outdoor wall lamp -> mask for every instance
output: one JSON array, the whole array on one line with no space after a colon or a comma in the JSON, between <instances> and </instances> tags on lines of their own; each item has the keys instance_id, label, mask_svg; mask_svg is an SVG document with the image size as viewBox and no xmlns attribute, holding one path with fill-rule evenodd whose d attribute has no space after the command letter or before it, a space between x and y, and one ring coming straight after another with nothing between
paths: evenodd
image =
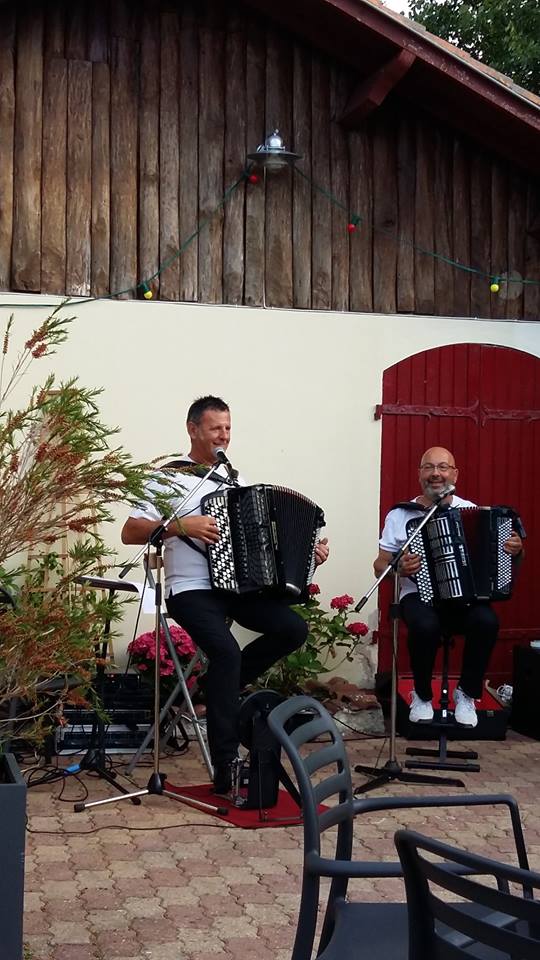
<instances>
[{"instance_id":1,"label":"outdoor wall lamp","mask_svg":"<svg viewBox=\"0 0 540 960\"><path fill-rule=\"evenodd\" d=\"M284 145L283 140L279 133L279 130L275 129L272 134L266 137L264 143L259 145L254 153L248 154L247 159L253 163L261 167L266 171L271 172L277 172L292 164L297 160L302 159L301 155L287 150Z\"/></svg>"}]
</instances>

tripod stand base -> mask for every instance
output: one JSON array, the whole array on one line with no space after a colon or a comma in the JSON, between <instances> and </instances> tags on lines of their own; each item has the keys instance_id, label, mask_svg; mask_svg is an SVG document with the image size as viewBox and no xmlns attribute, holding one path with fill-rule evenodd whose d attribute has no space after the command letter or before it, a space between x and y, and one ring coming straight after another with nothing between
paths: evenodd
<instances>
[{"instance_id":1,"label":"tripod stand base","mask_svg":"<svg viewBox=\"0 0 540 960\"><path fill-rule=\"evenodd\" d=\"M116 773L106 770L103 764L104 760L103 752L97 748L90 748L80 762L80 767L81 771L92 772L116 788L120 792L120 796L105 799L88 803L81 802L74 804L74 812L81 812L90 807L119 799L129 798L134 805L140 805L140 798L118 783Z\"/></svg>"},{"instance_id":2,"label":"tripod stand base","mask_svg":"<svg viewBox=\"0 0 540 960\"><path fill-rule=\"evenodd\" d=\"M428 776L406 772L396 760L388 760L382 768L376 768L360 765L355 766L355 771L373 778L367 782L355 788L354 795L365 793L391 782L396 781L407 783L442 785L460 787L464 787L464 783L458 779Z\"/></svg>"},{"instance_id":3,"label":"tripod stand base","mask_svg":"<svg viewBox=\"0 0 540 960\"><path fill-rule=\"evenodd\" d=\"M123 791L121 795L87 803L79 803L74 805L75 812L81 812L88 809L123 800L129 800L136 804L141 804L141 797L153 795L169 797L201 811L214 814L227 815L229 811L227 807L210 804L204 802L182 794L179 789L168 783L165 774L157 772L153 772L150 777L146 788L130 793L117 785L119 789Z\"/></svg>"}]
</instances>

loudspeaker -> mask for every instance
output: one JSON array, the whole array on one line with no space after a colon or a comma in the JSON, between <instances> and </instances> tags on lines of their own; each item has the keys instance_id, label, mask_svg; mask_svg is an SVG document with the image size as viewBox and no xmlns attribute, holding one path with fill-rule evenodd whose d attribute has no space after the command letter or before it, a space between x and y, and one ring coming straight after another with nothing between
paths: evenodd
<instances>
[{"instance_id":1,"label":"loudspeaker","mask_svg":"<svg viewBox=\"0 0 540 960\"><path fill-rule=\"evenodd\" d=\"M511 717L511 725L514 730L540 741L540 650L529 647L513 646L513 687Z\"/></svg>"},{"instance_id":2,"label":"loudspeaker","mask_svg":"<svg viewBox=\"0 0 540 960\"><path fill-rule=\"evenodd\" d=\"M271 690L262 690L251 694L243 701L239 713L239 725L240 741L250 752L248 779L246 794L243 798L243 805L246 809L273 808L278 802L280 761L281 747L269 728L267 722L268 715L275 706L283 700L282 696Z\"/></svg>"}]
</instances>

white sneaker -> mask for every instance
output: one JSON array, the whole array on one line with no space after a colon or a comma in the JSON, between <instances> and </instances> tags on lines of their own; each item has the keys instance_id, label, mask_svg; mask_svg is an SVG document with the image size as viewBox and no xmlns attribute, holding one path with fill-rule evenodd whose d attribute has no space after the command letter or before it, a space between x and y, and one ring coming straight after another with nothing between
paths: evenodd
<instances>
[{"instance_id":1,"label":"white sneaker","mask_svg":"<svg viewBox=\"0 0 540 960\"><path fill-rule=\"evenodd\" d=\"M431 701L423 701L417 694L415 690L411 690L411 704L409 716L409 720L414 723L421 722L432 722L434 715L434 713Z\"/></svg>"},{"instance_id":2,"label":"white sneaker","mask_svg":"<svg viewBox=\"0 0 540 960\"><path fill-rule=\"evenodd\" d=\"M464 693L458 686L454 691L453 695L455 706L454 714L456 722L462 725L470 727L475 727L478 722L477 714L474 700Z\"/></svg>"}]
</instances>

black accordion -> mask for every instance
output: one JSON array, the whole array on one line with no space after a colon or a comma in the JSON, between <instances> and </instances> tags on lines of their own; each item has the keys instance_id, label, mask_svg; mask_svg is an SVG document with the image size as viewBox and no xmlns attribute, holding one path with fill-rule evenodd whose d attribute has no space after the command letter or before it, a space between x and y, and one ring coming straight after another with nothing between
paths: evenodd
<instances>
[{"instance_id":1,"label":"black accordion","mask_svg":"<svg viewBox=\"0 0 540 960\"><path fill-rule=\"evenodd\" d=\"M315 567L315 549L324 520L324 513L316 504L301 494L283 487L259 484L250 486L230 488L207 495L201 501L201 513L215 517L221 536L217 543L208 545L207 552L211 583L214 588L236 593L266 589L293 597L302 597L311 581Z\"/></svg>"},{"instance_id":2,"label":"black accordion","mask_svg":"<svg viewBox=\"0 0 540 960\"><path fill-rule=\"evenodd\" d=\"M512 557L502 549L515 525L520 526L520 519L510 507L467 507L463 508L446 508L436 513L411 542L410 551L422 557L422 567L415 576L420 600L430 604L457 599L467 602L478 600L503 600L511 598L513 571ZM415 518L406 523L408 537L422 520Z\"/></svg>"}]
</instances>

